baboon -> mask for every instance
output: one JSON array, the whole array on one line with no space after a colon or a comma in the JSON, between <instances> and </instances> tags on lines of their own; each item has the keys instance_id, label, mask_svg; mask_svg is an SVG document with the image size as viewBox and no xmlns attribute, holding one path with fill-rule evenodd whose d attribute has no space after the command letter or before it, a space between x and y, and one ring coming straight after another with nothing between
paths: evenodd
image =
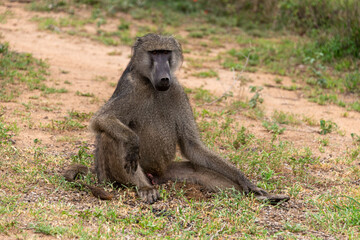
<instances>
[{"instance_id":1,"label":"baboon","mask_svg":"<svg viewBox=\"0 0 360 240\"><path fill-rule=\"evenodd\" d=\"M136 186L138 195L149 204L159 200L159 195L152 183L163 183L169 180L176 181L185 181L199 184L211 191L232 187L246 194L252 192L260 199L267 199L274 202L285 201L290 198L283 195L271 195L251 182L241 171L215 153L205 147L200 138L189 101L175 74L182 64L183 58L181 45L174 37L154 34L148 34L137 39L133 47L131 60L122 75L112 96L92 118L90 126L96 135L95 169L99 182L111 181L119 184ZM186 161L174 162L177 145Z\"/></svg>"}]
</instances>

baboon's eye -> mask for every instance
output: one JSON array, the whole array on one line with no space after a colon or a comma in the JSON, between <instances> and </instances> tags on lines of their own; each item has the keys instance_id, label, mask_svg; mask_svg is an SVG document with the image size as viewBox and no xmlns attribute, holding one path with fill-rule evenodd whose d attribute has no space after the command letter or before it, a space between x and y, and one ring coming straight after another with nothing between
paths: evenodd
<instances>
[{"instance_id":1,"label":"baboon's eye","mask_svg":"<svg viewBox=\"0 0 360 240\"><path fill-rule=\"evenodd\" d=\"M164 54L168 54L172 51L166 50L154 50L152 51L149 52L153 55Z\"/></svg>"}]
</instances>

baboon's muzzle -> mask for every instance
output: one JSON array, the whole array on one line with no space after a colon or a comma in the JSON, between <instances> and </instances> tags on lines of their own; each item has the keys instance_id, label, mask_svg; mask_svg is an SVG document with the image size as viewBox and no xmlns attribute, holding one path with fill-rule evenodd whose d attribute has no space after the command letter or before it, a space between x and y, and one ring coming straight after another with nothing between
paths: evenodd
<instances>
[{"instance_id":1,"label":"baboon's muzzle","mask_svg":"<svg viewBox=\"0 0 360 240\"><path fill-rule=\"evenodd\" d=\"M170 87L170 79L167 77L163 77L165 78L161 78L157 85L155 86L158 91L165 91L169 89Z\"/></svg>"},{"instance_id":2,"label":"baboon's muzzle","mask_svg":"<svg viewBox=\"0 0 360 240\"><path fill-rule=\"evenodd\" d=\"M154 84L155 89L159 91L165 91L169 89L171 85L171 81L170 68L167 55L163 54L160 54L154 57L154 72L153 76Z\"/></svg>"}]
</instances>

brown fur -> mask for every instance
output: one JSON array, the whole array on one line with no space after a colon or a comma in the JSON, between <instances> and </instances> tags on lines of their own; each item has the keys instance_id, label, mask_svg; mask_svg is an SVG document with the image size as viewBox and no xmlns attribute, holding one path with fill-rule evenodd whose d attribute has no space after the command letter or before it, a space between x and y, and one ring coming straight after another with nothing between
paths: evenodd
<instances>
[{"instance_id":1,"label":"brown fur","mask_svg":"<svg viewBox=\"0 0 360 240\"><path fill-rule=\"evenodd\" d=\"M137 187L139 196L147 202L151 203L159 199L159 195L145 175L151 176L160 183L168 180L185 181L201 184L211 191L232 187L244 193L253 193L263 199L289 200L287 196L280 195L274 196L270 195L249 181L242 172L213 152L206 148L201 141L188 99L182 88L176 79L175 72L180 66L183 58L181 46L173 37L149 34L143 37L138 38L133 47L133 55L128 66L121 77L111 98L94 116L91 122L91 127L96 136L95 168L99 182L109 181ZM171 86L167 91L156 91L154 83L153 59L150 52L156 50L166 50L171 52L169 59ZM180 162L174 162L177 144L180 148L182 155L188 161Z\"/></svg>"}]
</instances>

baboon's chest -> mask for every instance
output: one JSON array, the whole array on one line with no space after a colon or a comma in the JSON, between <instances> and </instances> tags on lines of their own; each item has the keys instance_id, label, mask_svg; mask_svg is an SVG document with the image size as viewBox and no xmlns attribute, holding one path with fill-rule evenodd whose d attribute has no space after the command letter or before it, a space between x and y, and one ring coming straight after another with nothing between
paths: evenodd
<instances>
[{"instance_id":1,"label":"baboon's chest","mask_svg":"<svg viewBox=\"0 0 360 240\"><path fill-rule=\"evenodd\" d=\"M129 126L139 136L140 140L141 165L146 172L155 173L161 173L166 167L168 163L174 159L175 155L177 138L176 137L176 126L174 118L169 112L159 111L149 109L145 109L142 117L133 121L130 121Z\"/></svg>"}]
</instances>

